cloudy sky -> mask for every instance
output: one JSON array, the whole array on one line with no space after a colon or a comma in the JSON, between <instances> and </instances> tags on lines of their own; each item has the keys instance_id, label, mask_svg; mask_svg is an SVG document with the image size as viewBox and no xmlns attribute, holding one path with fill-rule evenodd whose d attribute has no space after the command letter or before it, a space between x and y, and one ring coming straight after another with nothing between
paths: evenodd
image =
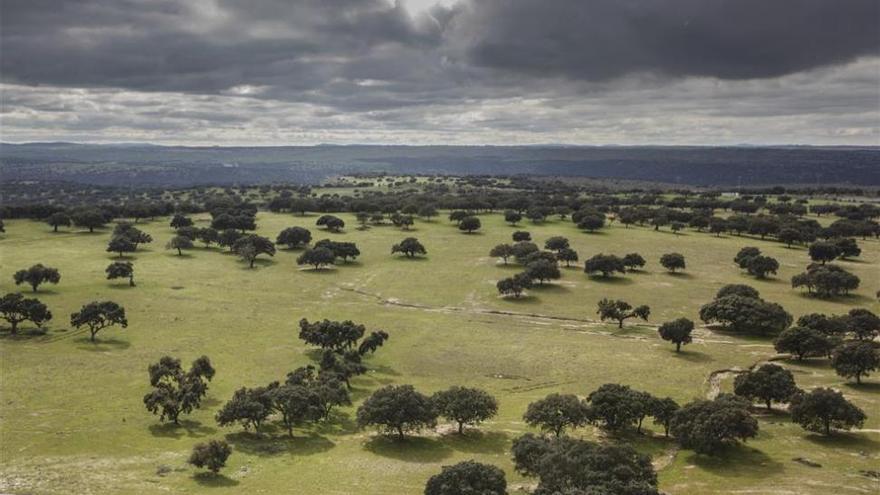
<instances>
[{"instance_id":1,"label":"cloudy sky","mask_svg":"<svg viewBox=\"0 0 880 495\"><path fill-rule=\"evenodd\" d=\"M874 0L358 0L0 0L0 122L3 141L150 142L172 144L256 145L334 143L479 144L565 143L580 144L701 144L776 143L880 145L880 2Z\"/></svg>"}]
</instances>

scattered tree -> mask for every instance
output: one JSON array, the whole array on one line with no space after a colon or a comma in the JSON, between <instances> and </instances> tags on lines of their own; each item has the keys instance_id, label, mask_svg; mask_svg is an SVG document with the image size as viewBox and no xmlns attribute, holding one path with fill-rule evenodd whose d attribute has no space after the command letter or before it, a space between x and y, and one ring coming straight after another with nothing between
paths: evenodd
<instances>
[{"instance_id":1,"label":"scattered tree","mask_svg":"<svg viewBox=\"0 0 880 495\"><path fill-rule=\"evenodd\" d=\"M182 250L187 249L193 249L193 243L192 239L186 236L182 235L177 235L172 238L169 241L166 245L166 249L172 250L176 249L178 252L178 256L182 256Z\"/></svg>"},{"instance_id":2,"label":"scattered tree","mask_svg":"<svg viewBox=\"0 0 880 495\"><path fill-rule=\"evenodd\" d=\"M497 290L503 295L514 295L514 297L519 298L525 289L526 290L532 288L532 278L526 273L521 273L498 281L496 285Z\"/></svg>"},{"instance_id":3,"label":"scattered tree","mask_svg":"<svg viewBox=\"0 0 880 495\"><path fill-rule=\"evenodd\" d=\"M747 400L728 394L721 394L713 400L698 400L687 404L675 413L670 424L670 432L684 448L689 448L700 454L716 454L726 446L755 437L758 432L758 424L749 411L750 404Z\"/></svg>"},{"instance_id":4,"label":"scattered tree","mask_svg":"<svg viewBox=\"0 0 880 495\"><path fill-rule=\"evenodd\" d=\"M225 465L228 458L232 453L232 449L226 441L222 440L211 440L207 443L199 443L195 445L191 454L187 462L192 465L198 468L205 468L216 475Z\"/></svg>"},{"instance_id":5,"label":"scattered tree","mask_svg":"<svg viewBox=\"0 0 880 495\"><path fill-rule=\"evenodd\" d=\"M57 232L59 226L69 227L72 221L69 215L63 211L59 211L54 213L47 218L46 221L47 224L53 227L53 231Z\"/></svg>"},{"instance_id":6,"label":"scattered tree","mask_svg":"<svg viewBox=\"0 0 880 495\"><path fill-rule=\"evenodd\" d=\"M124 262L116 261L110 264L105 270L108 280L111 280L119 278L128 279L130 287L135 287L134 278L134 272L133 263L126 261Z\"/></svg>"},{"instance_id":7,"label":"scattered tree","mask_svg":"<svg viewBox=\"0 0 880 495\"><path fill-rule=\"evenodd\" d=\"M397 253L403 253L407 258L412 258L418 255L426 255L427 252L424 246L419 242L417 238L409 237L403 240L398 244L394 244L391 249L392 254Z\"/></svg>"},{"instance_id":8,"label":"scattered tree","mask_svg":"<svg viewBox=\"0 0 880 495\"><path fill-rule=\"evenodd\" d=\"M29 268L17 271L13 277L15 284L18 285L25 283L32 287L32 292L37 292L39 286L44 283L58 284L60 281L60 272L55 268L45 266L41 264L35 264Z\"/></svg>"},{"instance_id":9,"label":"scattered tree","mask_svg":"<svg viewBox=\"0 0 880 495\"><path fill-rule=\"evenodd\" d=\"M627 302L620 300L610 300L604 297L598 304L598 308L597 313L600 317L600 321L613 320L618 322L619 328L623 328L623 324L626 319L635 318L640 318L647 322L650 312L650 308L646 305L642 305L634 308Z\"/></svg>"},{"instance_id":10,"label":"scattered tree","mask_svg":"<svg viewBox=\"0 0 880 495\"><path fill-rule=\"evenodd\" d=\"M87 304L82 307L79 312L72 313L70 320L72 326L78 329L84 326L88 327L90 334L90 341L95 342L97 333L102 329L117 325L127 329L128 323L124 308L116 303L111 301L96 301Z\"/></svg>"},{"instance_id":11,"label":"scattered tree","mask_svg":"<svg viewBox=\"0 0 880 495\"><path fill-rule=\"evenodd\" d=\"M625 268L629 271L634 271L639 270L645 266L646 262L642 256L637 253L631 253L626 255L622 258L622 262Z\"/></svg>"},{"instance_id":12,"label":"scattered tree","mask_svg":"<svg viewBox=\"0 0 880 495\"><path fill-rule=\"evenodd\" d=\"M490 251L489 255L492 257L501 258L504 264L508 264L508 259L514 255L514 250L512 245L506 243L497 245Z\"/></svg>"},{"instance_id":13,"label":"scattered tree","mask_svg":"<svg viewBox=\"0 0 880 495\"><path fill-rule=\"evenodd\" d=\"M481 223L478 217L471 216L467 216L469 217L462 218L458 225L459 229L469 234L481 228Z\"/></svg>"},{"instance_id":14,"label":"scattered tree","mask_svg":"<svg viewBox=\"0 0 880 495\"><path fill-rule=\"evenodd\" d=\"M405 433L411 431L417 431L425 427L432 428L436 425L437 413L430 398L418 392L410 385L389 385L375 391L357 410L357 422L360 427L375 426L387 432L396 432L399 439L405 438Z\"/></svg>"},{"instance_id":15,"label":"scattered tree","mask_svg":"<svg viewBox=\"0 0 880 495\"><path fill-rule=\"evenodd\" d=\"M302 253L296 260L298 265L313 265L315 270L319 270L324 266L333 264L336 258L333 252L326 248L309 249Z\"/></svg>"},{"instance_id":16,"label":"scattered tree","mask_svg":"<svg viewBox=\"0 0 880 495\"><path fill-rule=\"evenodd\" d=\"M232 251L244 260L249 262L249 267L253 269L255 261L260 254L265 254L273 257L276 251L274 243L265 237L253 234L249 234L237 239L233 245Z\"/></svg>"},{"instance_id":17,"label":"scattered tree","mask_svg":"<svg viewBox=\"0 0 880 495\"><path fill-rule=\"evenodd\" d=\"M612 275L616 272L625 273L626 269L622 259L614 255L598 254L585 261L585 272L589 274L599 272L602 278L606 278Z\"/></svg>"},{"instance_id":18,"label":"scattered tree","mask_svg":"<svg viewBox=\"0 0 880 495\"><path fill-rule=\"evenodd\" d=\"M276 244L284 245L291 249L306 245L311 241L311 234L309 230L301 227L291 227L283 230L279 233L276 239Z\"/></svg>"},{"instance_id":19,"label":"scattered tree","mask_svg":"<svg viewBox=\"0 0 880 495\"><path fill-rule=\"evenodd\" d=\"M555 437L559 438L566 428L574 428L585 425L588 420L588 408L574 395L565 395L553 393L538 401L530 403L523 417L526 423L531 426L554 433Z\"/></svg>"},{"instance_id":20,"label":"scattered tree","mask_svg":"<svg viewBox=\"0 0 880 495\"><path fill-rule=\"evenodd\" d=\"M0 299L0 317L9 323L11 332L13 335L17 334L17 329L19 324L26 321L30 321L38 327L42 327L43 323L52 319L52 314L44 304L35 298L25 298L21 293L8 293Z\"/></svg>"},{"instance_id":21,"label":"scattered tree","mask_svg":"<svg viewBox=\"0 0 880 495\"><path fill-rule=\"evenodd\" d=\"M674 273L679 269L683 270L686 268L684 256L678 253L668 253L661 256L660 261L661 266Z\"/></svg>"},{"instance_id":22,"label":"scattered tree","mask_svg":"<svg viewBox=\"0 0 880 495\"><path fill-rule=\"evenodd\" d=\"M829 355L834 346L834 341L825 334L818 330L808 327L794 326L783 331L774 341L774 347L777 352L782 353L788 353L794 355L798 361L808 357L819 357Z\"/></svg>"},{"instance_id":23,"label":"scattered tree","mask_svg":"<svg viewBox=\"0 0 880 495\"><path fill-rule=\"evenodd\" d=\"M424 495L462 495L466 494L481 495L507 495L507 485L504 472L495 466L484 464L469 460L450 466L443 466L441 472L429 478L424 491Z\"/></svg>"},{"instance_id":24,"label":"scattered tree","mask_svg":"<svg viewBox=\"0 0 880 495\"><path fill-rule=\"evenodd\" d=\"M458 427L458 433L462 434L465 425L475 425L492 417L497 413L498 404L495 398L483 390L474 388L458 387L452 387L446 390L438 392L433 395L432 399L439 415L457 423Z\"/></svg>"},{"instance_id":25,"label":"scattered tree","mask_svg":"<svg viewBox=\"0 0 880 495\"><path fill-rule=\"evenodd\" d=\"M193 362L189 370L184 372L180 360L165 355L156 363L150 365L148 369L152 391L144 396L143 401L149 412L160 415L160 421L169 420L178 425L180 414L188 414L200 407L202 398L206 395L209 383L215 374L215 370L206 356L202 356Z\"/></svg>"},{"instance_id":26,"label":"scattered tree","mask_svg":"<svg viewBox=\"0 0 880 495\"><path fill-rule=\"evenodd\" d=\"M864 341L850 341L844 343L833 351L831 365L837 374L845 378L855 378L857 383L861 383L862 376L867 377L871 372L880 368L880 353L875 343Z\"/></svg>"},{"instance_id":27,"label":"scattered tree","mask_svg":"<svg viewBox=\"0 0 880 495\"><path fill-rule=\"evenodd\" d=\"M779 365L768 363L755 370L750 370L745 373L737 375L734 381L734 394L745 398L752 402L759 401L765 403L767 410L770 411L772 401L787 403L799 390L795 383L792 373Z\"/></svg>"},{"instance_id":28,"label":"scattered tree","mask_svg":"<svg viewBox=\"0 0 880 495\"><path fill-rule=\"evenodd\" d=\"M679 318L675 320L663 323L658 329L658 333L663 340L670 341L676 345L676 352L680 352L681 345L686 345L692 342L691 334L694 328L694 322L686 318Z\"/></svg>"},{"instance_id":29,"label":"scattered tree","mask_svg":"<svg viewBox=\"0 0 880 495\"><path fill-rule=\"evenodd\" d=\"M792 421L809 431L823 433L830 436L832 429L848 430L854 427L861 427L867 418L864 412L845 398L842 393L828 388L816 388L807 393L799 394L792 398L789 410Z\"/></svg>"}]
</instances>

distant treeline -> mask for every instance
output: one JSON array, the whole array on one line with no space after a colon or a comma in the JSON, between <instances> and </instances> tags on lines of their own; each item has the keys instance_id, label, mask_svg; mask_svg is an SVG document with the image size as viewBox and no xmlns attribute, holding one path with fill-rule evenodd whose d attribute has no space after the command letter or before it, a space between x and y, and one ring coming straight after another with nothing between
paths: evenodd
<instances>
[{"instance_id":1,"label":"distant treeline","mask_svg":"<svg viewBox=\"0 0 880 495\"><path fill-rule=\"evenodd\" d=\"M280 182L317 183L330 177L348 174L382 172L395 174L512 175L612 178L702 186L753 186L782 184L819 185L832 184L880 186L880 149L872 147L598 147L556 146L316 146L294 147L173 147L142 145L89 145L65 143L33 143L0 145L0 175L7 181L38 180L59 180L100 185L172 186L177 187L201 184L254 184Z\"/></svg>"}]
</instances>

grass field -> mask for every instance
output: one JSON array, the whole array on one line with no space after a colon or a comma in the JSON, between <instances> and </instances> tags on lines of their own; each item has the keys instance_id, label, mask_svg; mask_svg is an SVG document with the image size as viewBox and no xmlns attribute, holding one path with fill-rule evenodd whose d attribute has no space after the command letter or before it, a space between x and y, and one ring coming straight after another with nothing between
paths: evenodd
<instances>
[{"instance_id":1,"label":"grass field","mask_svg":"<svg viewBox=\"0 0 880 495\"><path fill-rule=\"evenodd\" d=\"M191 250L182 257L162 248L173 234L165 218L142 224L155 241L129 258L135 263L137 288L104 279L104 268L115 257L104 251L110 232L53 232L45 224L8 220L0 245L0 291L13 291L11 272L40 262L59 268L63 278L58 286L44 286L38 295L54 313L47 335L0 336L0 493L189 493L416 494L440 467L471 458L503 467L514 492L534 481L514 473L508 449L513 438L530 429L520 420L527 404L554 391L584 395L605 382L620 382L683 403L711 392L707 378L713 370L747 366L775 355L769 339L744 338L700 328L698 340L676 356L673 346L658 339L653 324L681 316L697 320L698 309L725 283L749 283L797 317L806 312L843 313L856 306L880 311L874 295L880 288L880 241L861 241L862 258L843 264L861 277L862 285L854 296L829 302L809 298L790 288L788 280L809 262L805 249L741 237L669 232L615 225L597 234L580 233L569 221L519 225L541 243L551 235L566 235L583 260L597 253L639 252L649 261L645 271L605 282L586 277L581 268L563 269L563 278L517 302L498 298L494 282L520 269L501 265L487 254L492 245L509 241L512 230L499 215L484 215L483 232L465 236L447 221L419 222L411 233L388 226L357 230L352 215L342 215L350 227L342 234L325 234L314 229L315 218L260 212L258 233L274 238L282 228L299 225L311 228L314 239L355 240L363 254L357 261L317 273L296 267L297 251L282 250L253 269L219 248ZM788 363L801 387L832 386L840 389L870 415L863 430L826 439L805 432L781 412L761 416L759 437L715 459L679 451L653 426L652 434L625 438L656 458L661 489L671 494L757 493L838 494L878 493L880 481L862 473L880 466L880 376L871 376L861 388L844 383L822 359L802 365ZM237 387L263 385L310 361L316 355L297 339L297 321L302 318L351 319L390 333L390 341L369 360L371 372L354 380L354 406L342 409L333 424L298 430L292 441L279 432L261 437L217 426L212 417ZM355 427L355 406L379 386L409 383L426 394L453 385L482 386L500 399L499 416L462 439L442 427L398 443ZM145 410L141 399L148 390L147 366L167 353L188 362L205 353L218 369L202 409L187 417L180 428L162 424ZM68 328L69 314L88 301L110 298L126 306L130 326L102 332L96 345ZM223 477L198 477L184 461L195 442L225 437L235 449ZM652 307L651 323L619 329L595 322L595 304L604 296ZM779 277L759 282L744 275L731 263L735 252L744 245L756 245L781 263ZM427 259L411 260L390 256L390 245L412 234L429 249ZM689 268L682 275L667 274L658 264L660 254L673 251L684 253ZM598 438L600 431L584 427L573 434ZM803 456L823 466L810 467L792 460ZM722 390L730 390L732 378L720 381Z\"/></svg>"}]
</instances>

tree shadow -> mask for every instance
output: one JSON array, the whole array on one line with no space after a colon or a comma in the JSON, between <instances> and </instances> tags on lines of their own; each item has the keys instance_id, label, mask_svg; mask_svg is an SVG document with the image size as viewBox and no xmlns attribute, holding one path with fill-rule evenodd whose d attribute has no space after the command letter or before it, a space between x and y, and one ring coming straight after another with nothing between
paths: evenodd
<instances>
[{"instance_id":1,"label":"tree shadow","mask_svg":"<svg viewBox=\"0 0 880 495\"><path fill-rule=\"evenodd\" d=\"M329 266L325 266L321 268L316 269L312 266L302 268L298 270L301 273L313 274L322 275L328 275L336 273L337 269L335 265L331 265Z\"/></svg>"},{"instance_id":2,"label":"tree shadow","mask_svg":"<svg viewBox=\"0 0 880 495\"><path fill-rule=\"evenodd\" d=\"M242 265L240 268L243 270L255 270L259 268L265 268L276 264L277 262L272 258L258 258L254 260L254 265L255 266L251 267L249 262L245 261L242 261Z\"/></svg>"},{"instance_id":3,"label":"tree shadow","mask_svg":"<svg viewBox=\"0 0 880 495\"><path fill-rule=\"evenodd\" d=\"M225 435L225 439L237 450L252 455L261 456L269 456L282 454L297 455L311 455L327 451L336 446L333 442L322 436L311 432L303 436L296 435L292 437L288 436L287 431L272 424L266 424L261 427L260 433L241 431Z\"/></svg>"},{"instance_id":4,"label":"tree shadow","mask_svg":"<svg viewBox=\"0 0 880 495\"><path fill-rule=\"evenodd\" d=\"M746 478L765 477L780 473L784 470L784 465L768 456L761 451L741 444L725 447L718 455L713 456L693 454L687 457L686 461L699 467L717 476L728 478L734 477L739 478Z\"/></svg>"},{"instance_id":5,"label":"tree shadow","mask_svg":"<svg viewBox=\"0 0 880 495\"><path fill-rule=\"evenodd\" d=\"M411 257L403 255L398 255L400 256L396 256L396 259L404 261L419 262L428 261L429 259L426 255L418 256Z\"/></svg>"},{"instance_id":6,"label":"tree shadow","mask_svg":"<svg viewBox=\"0 0 880 495\"><path fill-rule=\"evenodd\" d=\"M543 284L534 284L531 290L539 292L570 292L571 289L562 284L558 284L551 282L546 282Z\"/></svg>"},{"instance_id":7,"label":"tree shadow","mask_svg":"<svg viewBox=\"0 0 880 495\"><path fill-rule=\"evenodd\" d=\"M671 355L673 358L695 363L705 363L714 361L714 359L709 355L702 352L691 349L687 349L687 347L683 345L681 352L676 352L672 349Z\"/></svg>"},{"instance_id":8,"label":"tree shadow","mask_svg":"<svg viewBox=\"0 0 880 495\"><path fill-rule=\"evenodd\" d=\"M827 436L814 433L807 434L804 438L808 441L824 448L860 449L869 453L875 453L880 452L880 441L875 440L868 435L838 431L833 431L832 434Z\"/></svg>"},{"instance_id":9,"label":"tree shadow","mask_svg":"<svg viewBox=\"0 0 880 495\"><path fill-rule=\"evenodd\" d=\"M169 438L179 438L184 435L196 438L216 434L217 429L192 420L181 420L179 425L172 423L174 422L152 424L148 427L152 435L156 437Z\"/></svg>"},{"instance_id":10,"label":"tree shadow","mask_svg":"<svg viewBox=\"0 0 880 495\"><path fill-rule=\"evenodd\" d=\"M432 463L441 461L452 455L453 450L438 439L409 436L401 440L394 436L378 435L372 437L363 444L366 450L381 456L405 462L424 463Z\"/></svg>"},{"instance_id":11,"label":"tree shadow","mask_svg":"<svg viewBox=\"0 0 880 495\"><path fill-rule=\"evenodd\" d=\"M131 289L132 290L137 288L137 286L132 287L127 281L123 284L124 283L111 283L107 285L108 288L112 290L127 290Z\"/></svg>"},{"instance_id":12,"label":"tree shadow","mask_svg":"<svg viewBox=\"0 0 880 495\"><path fill-rule=\"evenodd\" d=\"M850 305L867 304L875 302L873 298L860 294L852 293L843 295L831 296L820 296L814 293L810 293L805 291L799 291L798 296L804 299L814 301L820 301L835 304Z\"/></svg>"},{"instance_id":13,"label":"tree shadow","mask_svg":"<svg viewBox=\"0 0 880 495\"><path fill-rule=\"evenodd\" d=\"M669 271L668 270L667 275L671 277L685 279L691 279L695 277L689 273L685 272L673 272Z\"/></svg>"},{"instance_id":14,"label":"tree shadow","mask_svg":"<svg viewBox=\"0 0 880 495\"><path fill-rule=\"evenodd\" d=\"M318 434L340 435L347 434L353 434L358 432L359 428L355 420L348 414L338 410L334 409L330 414L328 418L317 423L312 426L312 431Z\"/></svg>"},{"instance_id":15,"label":"tree shadow","mask_svg":"<svg viewBox=\"0 0 880 495\"><path fill-rule=\"evenodd\" d=\"M202 486L207 487L233 487L239 485L239 481L230 478L222 474L217 474L209 472L199 472L192 475L192 479Z\"/></svg>"},{"instance_id":16,"label":"tree shadow","mask_svg":"<svg viewBox=\"0 0 880 495\"><path fill-rule=\"evenodd\" d=\"M16 334L11 334L11 329L3 329L0 333L0 340L9 341L28 341L40 337L44 337L48 335L48 328L39 327L37 328L29 328L25 329L19 328Z\"/></svg>"},{"instance_id":17,"label":"tree shadow","mask_svg":"<svg viewBox=\"0 0 880 495\"><path fill-rule=\"evenodd\" d=\"M494 431L482 431L475 428L471 428L465 427L464 434L459 434L457 430L445 434L441 436L445 444L457 451L475 454L501 454L507 451L510 445L509 437L507 433Z\"/></svg>"},{"instance_id":18,"label":"tree shadow","mask_svg":"<svg viewBox=\"0 0 880 495\"><path fill-rule=\"evenodd\" d=\"M588 275L588 279L593 282L601 284L612 285L628 285L634 283L631 279L624 277L616 277L614 276L604 277L597 275Z\"/></svg>"},{"instance_id":19,"label":"tree shadow","mask_svg":"<svg viewBox=\"0 0 880 495\"><path fill-rule=\"evenodd\" d=\"M880 393L880 382L862 382L861 384L852 382L846 382L845 386L856 391L867 393Z\"/></svg>"},{"instance_id":20,"label":"tree shadow","mask_svg":"<svg viewBox=\"0 0 880 495\"><path fill-rule=\"evenodd\" d=\"M100 352L106 352L114 350L124 350L130 347L131 343L127 341L114 338L102 339L97 336L95 342L91 341L89 337L87 336L78 338L72 340L78 344L78 348L84 350Z\"/></svg>"},{"instance_id":21,"label":"tree shadow","mask_svg":"<svg viewBox=\"0 0 880 495\"><path fill-rule=\"evenodd\" d=\"M175 252L168 252L170 253L166 253L166 257L168 257L172 259L188 259L193 258L193 254L186 252L181 253L183 254L179 254Z\"/></svg>"},{"instance_id":22,"label":"tree shadow","mask_svg":"<svg viewBox=\"0 0 880 495\"><path fill-rule=\"evenodd\" d=\"M507 296L501 297L500 299L506 302L522 305L532 304L536 304L540 302L539 298L533 295L526 294L519 297Z\"/></svg>"}]
</instances>

